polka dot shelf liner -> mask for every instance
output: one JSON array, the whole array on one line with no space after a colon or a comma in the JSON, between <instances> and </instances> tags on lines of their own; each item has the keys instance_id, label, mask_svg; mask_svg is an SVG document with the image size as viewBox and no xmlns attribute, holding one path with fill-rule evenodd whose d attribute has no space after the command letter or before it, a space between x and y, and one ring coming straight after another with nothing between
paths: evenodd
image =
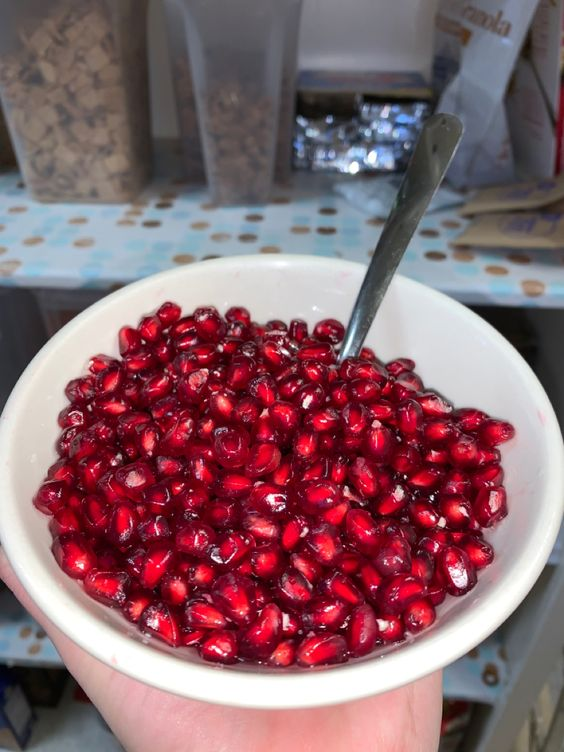
<instances>
[{"instance_id":1,"label":"polka dot shelf liner","mask_svg":"<svg viewBox=\"0 0 564 752\"><path fill-rule=\"evenodd\" d=\"M17 172L0 174L0 284L27 287L108 289L178 265L195 263L223 256L254 253L298 253L343 258L368 263L384 221L382 217L368 217L331 192L331 179L320 180L318 176L296 175L293 189L281 189L267 205L220 209L209 202L205 189L190 187L177 180L156 180L134 203L123 205L40 204L29 199ZM467 222L451 210L426 215L402 262L400 273L436 288L464 302L475 304L522 305L541 307L564 307L564 251L474 249L453 244Z\"/></svg>"}]
</instances>

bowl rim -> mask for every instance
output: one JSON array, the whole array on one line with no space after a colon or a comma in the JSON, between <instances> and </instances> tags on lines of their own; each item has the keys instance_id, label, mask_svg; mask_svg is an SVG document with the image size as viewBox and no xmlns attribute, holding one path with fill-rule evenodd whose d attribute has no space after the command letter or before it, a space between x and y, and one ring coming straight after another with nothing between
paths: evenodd
<instances>
[{"instance_id":1,"label":"bowl rim","mask_svg":"<svg viewBox=\"0 0 564 752\"><path fill-rule=\"evenodd\" d=\"M547 561L559 530L564 502L564 445L554 410L543 388L530 367L508 341L489 324L456 300L419 282L397 275L392 283L408 293L410 289L456 308L459 315L475 324L501 349L527 382L535 403L545 415L547 495L551 498L543 507L542 524L536 526L536 535L525 544L529 557L519 576L504 582L503 599L487 598L482 601L479 614L466 612L464 626L457 619L426 635L426 641L405 643L396 651L361 662L351 662L328 669L286 672L256 672L188 662L177 656L158 650L148 650L143 642L132 639L109 622L91 615L60 587L45 588L43 569L18 515L9 512L17 506L16 494L11 489L9 459L14 451L11 428L25 413L25 395L38 368L57 351L59 345L81 327L82 323L117 300L125 300L180 274L190 275L191 270L219 273L223 270L241 270L249 263L263 267L283 269L291 266L304 271L328 266L357 274L365 269L365 264L339 259L293 254L281 254L274 256L237 256L208 260L205 264L168 270L142 279L110 294L86 309L67 324L46 343L29 364L14 387L0 418L0 542L24 588L46 616L68 637L94 657L133 678L162 690L193 699L234 706L273 709L316 707L350 701L397 688L450 664L488 637L518 606L533 586ZM459 638L463 626L466 640Z\"/></svg>"}]
</instances>

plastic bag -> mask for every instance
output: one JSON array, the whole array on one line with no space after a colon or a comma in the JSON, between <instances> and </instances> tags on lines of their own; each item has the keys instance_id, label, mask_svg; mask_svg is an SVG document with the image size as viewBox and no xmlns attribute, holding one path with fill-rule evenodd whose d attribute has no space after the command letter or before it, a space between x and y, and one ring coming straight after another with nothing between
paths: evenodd
<instances>
[{"instance_id":1,"label":"plastic bag","mask_svg":"<svg viewBox=\"0 0 564 752\"><path fill-rule=\"evenodd\" d=\"M455 187L466 187L511 181L514 176L514 165L504 99L512 71L539 0L475 0L471 3L460 0L440 0L436 20L435 51L433 71L435 89L439 94L438 111L454 113L464 122L465 136L448 172L448 178Z\"/></svg>"}]
</instances>

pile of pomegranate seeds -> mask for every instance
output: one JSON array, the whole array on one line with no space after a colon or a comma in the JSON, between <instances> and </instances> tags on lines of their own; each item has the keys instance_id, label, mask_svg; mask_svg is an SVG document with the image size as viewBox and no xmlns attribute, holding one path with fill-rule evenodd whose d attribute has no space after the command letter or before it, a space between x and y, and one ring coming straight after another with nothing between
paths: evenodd
<instances>
[{"instance_id":1,"label":"pile of pomegranate seeds","mask_svg":"<svg viewBox=\"0 0 564 752\"><path fill-rule=\"evenodd\" d=\"M119 331L120 359L97 354L89 361L89 374L71 381L65 391L70 403L59 415L58 459L33 500L37 508L50 516L54 558L67 575L82 581L88 595L119 610L142 631L174 646L196 646L205 660L223 663L245 661L277 667L329 665L367 654L383 643L399 642L433 624L436 608L447 596L462 596L475 586L478 571L492 562L494 551L481 533L508 513L498 445L514 436L513 427L474 408L455 409L441 396L426 389L406 357L384 364L368 349L336 366L336 349L345 328L332 318L319 322L310 334L304 321L253 323L245 307L230 308L223 319L214 307L202 307L182 318L180 307L168 301L134 328L126 326Z\"/></svg>"}]
</instances>

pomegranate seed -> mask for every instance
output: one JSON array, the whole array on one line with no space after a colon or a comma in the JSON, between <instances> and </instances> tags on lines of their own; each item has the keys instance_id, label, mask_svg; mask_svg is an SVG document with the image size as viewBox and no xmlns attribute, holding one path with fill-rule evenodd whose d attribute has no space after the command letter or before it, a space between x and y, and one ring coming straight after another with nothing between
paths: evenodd
<instances>
[{"instance_id":1,"label":"pomegranate seed","mask_svg":"<svg viewBox=\"0 0 564 752\"><path fill-rule=\"evenodd\" d=\"M229 468L236 468L241 467L245 464L248 455L249 437L248 433L243 428L235 427L231 428L227 427L221 427L214 430L213 447L214 455L218 463L224 467Z\"/></svg>"},{"instance_id":2,"label":"pomegranate seed","mask_svg":"<svg viewBox=\"0 0 564 752\"><path fill-rule=\"evenodd\" d=\"M473 566L478 570L488 566L494 560L494 551L491 545L481 538L471 535L466 535L461 542L461 546L467 555Z\"/></svg>"},{"instance_id":3,"label":"pomegranate seed","mask_svg":"<svg viewBox=\"0 0 564 752\"><path fill-rule=\"evenodd\" d=\"M470 492L471 485L470 478L464 471L452 469L446 476L444 481L441 486L441 492L445 494L457 494L464 495Z\"/></svg>"},{"instance_id":4,"label":"pomegranate seed","mask_svg":"<svg viewBox=\"0 0 564 752\"><path fill-rule=\"evenodd\" d=\"M430 448L423 457L424 463L430 464L447 465L449 462L449 451L445 448Z\"/></svg>"},{"instance_id":5,"label":"pomegranate seed","mask_svg":"<svg viewBox=\"0 0 564 752\"><path fill-rule=\"evenodd\" d=\"M229 307L225 315L226 321L231 323L234 322L239 322L246 326L248 326L251 322L251 316L249 312L246 308L239 306Z\"/></svg>"},{"instance_id":6,"label":"pomegranate seed","mask_svg":"<svg viewBox=\"0 0 564 752\"><path fill-rule=\"evenodd\" d=\"M216 568L205 562L198 562L198 563L191 565L187 573L187 576L189 584L197 588L205 590L209 589L212 585L216 576Z\"/></svg>"},{"instance_id":7,"label":"pomegranate seed","mask_svg":"<svg viewBox=\"0 0 564 752\"><path fill-rule=\"evenodd\" d=\"M304 320L298 319L292 319L288 328L289 337L299 343L308 337L308 328L307 324Z\"/></svg>"},{"instance_id":8,"label":"pomegranate seed","mask_svg":"<svg viewBox=\"0 0 564 752\"><path fill-rule=\"evenodd\" d=\"M81 524L78 515L71 508L63 507L55 512L52 519L49 524L49 528L53 537L57 537L66 533L80 532Z\"/></svg>"},{"instance_id":9,"label":"pomegranate seed","mask_svg":"<svg viewBox=\"0 0 564 752\"><path fill-rule=\"evenodd\" d=\"M332 365L335 361L336 357L332 346L328 343L317 343L319 344L303 345L301 346L297 353L297 358L302 361L309 360L314 360L326 365Z\"/></svg>"},{"instance_id":10,"label":"pomegranate seed","mask_svg":"<svg viewBox=\"0 0 564 752\"><path fill-rule=\"evenodd\" d=\"M418 450L405 444L401 444L397 450L391 462L392 468L397 472L402 474L415 473L419 467L421 462L421 456Z\"/></svg>"},{"instance_id":11,"label":"pomegranate seed","mask_svg":"<svg viewBox=\"0 0 564 752\"><path fill-rule=\"evenodd\" d=\"M318 562L326 566L330 565L342 551L342 546L340 537L337 528L326 523L315 526L311 529L306 539L306 543L309 549Z\"/></svg>"},{"instance_id":12,"label":"pomegranate seed","mask_svg":"<svg viewBox=\"0 0 564 752\"><path fill-rule=\"evenodd\" d=\"M240 515L240 509L237 502L228 499L222 500L221 499L209 503L204 510L204 520L214 528L221 530L232 528L237 525Z\"/></svg>"},{"instance_id":13,"label":"pomegranate seed","mask_svg":"<svg viewBox=\"0 0 564 752\"><path fill-rule=\"evenodd\" d=\"M437 606L444 602L446 596L446 592L442 583L443 582L433 581L427 586L427 597L433 606Z\"/></svg>"},{"instance_id":14,"label":"pomegranate seed","mask_svg":"<svg viewBox=\"0 0 564 752\"><path fill-rule=\"evenodd\" d=\"M304 576L298 571L294 569L288 569L283 573L279 579L279 586L278 590L281 601L290 608L297 610L302 609L312 599L312 586Z\"/></svg>"},{"instance_id":15,"label":"pomegranate seed","mask_svg":"<svg viewBox=\"0 0 564 752\"><path fill-rule=\"evenodd\" d=\"M257 366L255 360L251 357L243 355L237 355L231 360L226 373L226 383L229 388L235 391L240 391L246 389L250 381L255 375Z\"/></svg>"},{"instance_id":16,"label":"pomegranate seed","mask_svg":"<svg viewBox=\"0 0 564 752\"><path fill-rule=\"evenodd\" d=\"M84 579L87 574L96 566L96 557L87 540L82 534L71 532L62 535L54 539L52 546L52 552L60 568L69 576L75 579Z\"/></svg>"},{"instance_id":17,"label":"pomegranate seed","mask_svg":"<svg viewBox=\"0 0 564 752\"><path fill-rule=\"evenodd\" d=\"M255 548L251 553L251 562L252 572L256 577L266 580L274 579L280 575L284 566L284 562L281 548L276 543L265 543Z\"/></svg>"},{"instance_id":18,"label":"pomegranate seed","mask_svg":"<svg viewBox=\"0 0 564 752\"><path fill-rule=\"evenodd\" d=\"M236 499L242 498L248 495L252 487L252 481L244 475L236 473L227 473L218 479L216 486L216 491L218 495Z\"/></svg>"},{"instance_id":19,"label":"pomegranate seed","mask_svg":"<svg viewBox=\"0 0 564 752\"><path fill-rule=\"evenodd\" d=\"M373 650L379 636L379 632L376 617L373 609L369 604L364 604L357 607L352 611L347 629L347 637L349 652L354 656L361 656L369 654Z\"/></svg>"},{"instance_id":20,"label":"pomegranate seed","mask_svg":"<svg viewBox=\"0 0 564 752\"><path fill-rule=\"evenodd\" d=\"M189 587L187 582L184 577L178 574L168 574L163 577L160 584L160 592L163 600L170 605L175 606L180 606L184 604L189 595Z\"/></svg>"},{"instance_id":21,"label":"pomegranate seed","mask_svg":"<svg viewBox=\"0 0 564 752\"><path fill-rule=\"evenodd\" d=\"M322 384L328 381L331 372L328 366L317 361L313 360L305 360L300 363L299 372L307 381Z\"/></svg>"},{"instance_id":22,"label":"pomegranate seed","mask_svg":"<svg viewBox=\"0 0 564 752\"><path fill-rule=\"evenodd\" d=\"M121 606L125 603L130 583L130 577L126 572L118 571L102 571L98 569L90 569L84 580L84 589L91 597L109 606Z\"/></svg>"},{"instance_id":23,"label":"pomegranate seed","mask_svg":"<svg viewBox=\"0 0 564 752\"><path fill-rule=\"evenodd\" d=\"M478 434L480 441L488 447L492 447L508 441L513 438L515 434L515 430L510 423L503 421L491 419L486 419L481 424L478 430Z\"/></svg>"},{"instance_id":24,"label":"pomegranate seed","mask_svg":"<svg viewBox=\"0 0 564 752\"><path fill-rule=\"evenodd\" d=\"M156 637L168 644L176 648L180 643L180 632L176 616L168 605L162 602L156 602L148 606L143 612L140 618L139 622L141 630L146 633Z\"/></svg>"},{"instance_id":25,"label":"pomegranate seed","mask_svg":"<svg viewBox=\"0 0 564 752\"><path fill-rule=\"evenodd\" d=\"M364 600L361 592L347 576L337 570L325 580L323 584L323 591L327 594L352 605L356 606Z\"/></svg>"},{"instance_id":26,"label":"pomegranate seed","mask_svg":"<svg viewBox=\"0 0 564 752\"><path fill-rule=\"evenodd\" d=\"M203 659L207 661L225 664L230 664L236 662L238 650L235 634L231 631L225 630L215 630L208 635L202 642L200 646L200 654Z\"/></svg>"},{"instance_id":27,"label":"pomegranate seed","mask_svg":"<svg viewBox=\"0 0 564 752\"><path fill-rule=\"evenodd\" d=\"M176 533L175 544L177 550L198 557L204 557L209 547L214 541L216 537L215 531L208 525L202 522L198 521L189 523L183 527Z\"/></svg>"},{"instance_id":28,"label":"pomegranate seed","mask_svg":"<svg viewBox=\"0 0 564 752\"><path fill-rule=\"evenodd\" d=\"M138 328L138 330L143 340L147 343L156 343L160 338L162 334L163 328L162 322L158 316L154 315L155 316L147 316L141 319Z\"/></svg>"},{"instance_id":29,"label":"pomegranate seed","mask_svg":"<svg viewBox=\"0 0 564 752\"><path fill-rule=\"evenodd\" d=\"M411 567L411 574L423 581L426 584L430 583L434 574L434 561L431 555L427 551L423 550L412 556Z\"/></svg>"},{"instance_id":30,"label":"pomegranate seed","mask_svg":"<svg viewBox=\"0 0 564 752\"><path fill-rule=\"evenodd\" d=\"M412 497L410 493L402 483L395 483L388 491L381 494L378 498L375 505L376 510L380 515L387 516L395 514L404 508L410 503Z\"/></svg>"},{"instance_id":31,"label":"pomegranate seed","mask_svg":"<svg viewBox=\"0 0 564 752\"><path fill-rule=\"evenodd\" d=\"M348 404L350 397L347 383L343 381L335 381L330 388L330 400L335 407L342 408Z\"/></svg>"},{"instance_id":32,"label":"pomegranate seed","mask_svg":"<svg viewBox=\"0 0 564 752\"><path fill-rule=\"evenodd\" d=\"M328 634L314 634L304 639L298 647L296 656L298 664L304 667L311 667L341 663L347 660L347 644L345 640L341 635Z\"/></svg>"},{"instance_id":33,"label":"pomegranate seed","mask_svg":"<svg viewBox=\"0 0 564 752\"><path fill-rule=\"evenodd\" d=\"M256 612L253 583L250 578L239 574L230 573L221 576L216 579L211 593L214 604L231 620L240 625L247 625L254 619Z\"/></svg>"},{"instance_id":34,"label":"pomegranate seed","mask_svg":"<svg viewBox=\"0 0 564 752\"><path fill-rule=\"evenodd\" d=\"M173 302L165 301L159 308L156 313L157 316L165 327L169 326L175 323L179 320L181 314L181 310L179 306Z\"/></svg>"},{"instance_id":35,"label":"pomegranate seed","mask_svg":"<svg viewBox=\"0 0 564 752\"><path fill-rule=\"evenodd\" d=\"M299 572L313 585L321 578L323 571L322 564L310 553L293 553L290 557L291 565Z\"/></svg>"},{"instance_id":36,"label":"pomegranate seed","mask_svg":"<svg viewBox=\"0 0 564 752\"><path fill-rule=\"evenodd\" d=\"M407 435L411 435L418 432L423 422L423 412L420 405L414 400L410 399L406 399L397 406L397 421L398 427L402 434Z\"/></svg>"},{"instance_id":37,"label":"pomegranate seed","mask_svg":"<svg viewBox=\"0 0 564 752\"><path fill-rule=\"evenodd\" d=\"M308 605L302 616L302 622L305 629L335 632L339 630L344 624L350 612L350 607L346 604L334 598L320 597L311 601Z\"/></svg>"},{"instance_id":38,"label":"pomegranate seed","mask_svg":"<svg viewBox=\"0 0 564 752\"><path fill-rule=\"evenodd\" d=\"M413 371L415 367L415 363L413 360L406 358L400 358L390 362L386 364L386 368L389 373L396 377L405 372Z\"/></svg>"},{"instance_id":39,"label":"pomegranate seed","mask_svg":"<svg viewBox=\"0 0 564 752\"><path fill-rule=\"evenodd\" d=\"M402 537L398 535L390 535L382 543L373 561L380 574L384 576L405 572L411 571L411 560L410 547L407 541Z\"/></svg>"},{"instance_id":40,"label":"pomegranate seed","mask_svg":"<svg viewBox=\"0 0 564 752\"><path fill-rule=\"evenodd\" d=\"M353 379L349 384L349 392L352 399L362 404L369 404L376 401L380 397L381 389L378 383L370 379L360 379Z\"/></svg>"},{"instance_id":41,"label":"pomegranate seed","mask_svg":"<svg viewBox=\"0 0 564 752\"><path fill-rule=\"evenodd\" d=\"M349 465L348 472L348 478L356 490L365 498L372 498L378 493L378 483L376 474L374 469L364 457L358 457Z\"/></svg>"},{"instance_id":42,"label":"pomegranate seed","mask_svg":"<svg viewBox=\"0 0 564 752\"><path fill-rule=\"evenodd\" d=\"M356 548L362 553L369 555L374 554L379 546L380 538L372 517L369 512L361 509L351 509L348 513L346 519L346 530L348 539L352 546Z\"/></svg>"},{"instance_id":43,"label":"pomegranate seed","mask_svg":"<svg viewBox=\"0 0 564 752\"><path fill-rule=\"evenodd\" d=\"M410 519L414 525L420 529L428 529L436 527L439 522L440 516L438 512L432 503L426 499L420 498L411 502L409 506L409 513Z\"/></svg>"},{"instance_id":44,"label":"pomegranate seed","mask_svg":"<svg viewBox=\"0 0 564 752\"><path fill-rule=\"evenodd\" d=\"M429 465L409 474L407 482L410 487L418 491L433 490L439 485L444 476L444 472L441 468L431 465Z\"/></svg>"},{"instance_id":45,"label":"pomegranate seed","mask_svg":"<svg viewBox=\"0 0 564 752\"><path fill-rule=\"evenodd\" d=\"M417 395L416 398L422 408L424 415L432 417L441 417L452 413L453 406L440 396L432 392Z\"/></svg>"},{"instance_id":46,"label":"pomegranate seed","mask_svg":"<svg viewBox=\"0 0 564 752\"><path fill-rule=\"evenodd\" d=\"M151 468L147 463L141 462L136 462L122 467L117 470L115 474L115 479L127 497L135 501L140 499L144 490L155 483L155 477Z\"/></svg>"},{"instance_id":47,"label":"pomegranate seed","mask_svg":"<svg viewBox=\"0 0 564 752\"><path fill-rule=\"evenodd\" d=\"M316 339L333 344L337 344L342 341L345 331L344 326L339 321L329 318L318 322L314 328L313 334Z\"/></svg>"},{"instance_id":48,"label":"pomegranate seed","mask_svg":"<svg viewBox=\"0 0 564 752\"><path fill-rule=\"evenodd\" d=\"M124 326L119 331L118 340L119 338L119 348L121 356L137 351L142 345L142 340L140 332L133 328L128 326Z\"/></svg>"},{"instance_id":49,"label":"pomegranate seed","mask_svg":"<svg viewBox=\"0 0 564 752\"><path fill-rule=\"evenodd\" d=\"M394 616L390 615L385 618L377 618L378 638L384 642L396 642L402 640L404 636L404 626L402 618L399 616Z\"/></svg>"},{"instance_id":50,"label":"pomegranate seed","mask_svg":"<svg viewBox=\"0 0 564 752\"><path fill-rule=\"evenodd\" d=\"M447 546L437 554L437 566L445 581L445 587L448 593L455 596L461 596L473 588L477 581L475 569L465 551L455 546Z\"/></svg>"},{"instance_id":51,"label":"pomegranate seed","mask_svg":"<svg viewBox=\"0 0 564 752\"><path fill-rule=\"evenodd\" d=\"M43 483L36 494L33 501L35 507L45 514L53 514L63 507L68 499L69 491L68 485L65 482L57 480L51 480Z\"/></svg>"},{"instance_id":52,"label":"pomegranate seed","mask_svg":"<svg viewBox=\"0 0 564 752\"><path fill-rule=\"evenodd\" d=\"M138 623L144 610L151 604L151 595L141 592L136 593L130 593L124 602L122 608L122 612L127 620L133 623Z\"/></svg>"},{"instance_id":53,"label":"pomegranate seed","mask_svg":"<svg viewBox=\"0 0 564 752\"><path fill-rule=\"evenodd\" d=\"M280 526L277 522L259 514L249 513L242 519L242 526L246 531L250 533L256 542L278 540L280 536Z\"/></svg>"},{"instance_id":54,"label":"pomegranate seed","mask_svg":"<svg viewBox=\"0 0 564 752\"><path fill-rule=\"evenodd\" d=\"M194 646L199 646L206 635L206 630L190 630L181 633L180 640L182 645L187 647Z\"/></svg>"},{"instance_id":55,"label":"pomegranate seed","mask_svg":"<svg viewBox=\"0 0 564 752\"><path fill-rule=\"evenodd\" d=\"M193 316L196 330L198 337L205 342L219 342L224 335L226 330L225 324L214 307L209 306L197 308L194 312Z\"/></svg>"},{"instance_id":56,"label":"pomegranate seed","mask_svg":"<svg viewBox=\"0 0 564 752\"><path fill-rule=\"evenodd\" d=\"M273 603L269 603L264 606L257 617L241 635L239 645L241 654L247 657L258 659L264 659L269 657L278 644L282 634L282 613L277 605Z\"/></svg>"},{"instance_id":57,"label":"pomegranate seed","mask_svg":"<svg viewBox=\"0 0 564 752\"><path fill-rule=\"evenodd\" d=\"M379 463L385 463L390 457L396 443L392 431L377 420L374 420L365 435L364 442L364 448L367 454L375 461Z\"/></svg>"},{"instance_id":58,"label":"pomegranate seed","mask_svg":"<svg viewBox=\"0 0 564 752\"><path fill-rule=\"evenodd\" d=\"M169 570L172 564L174 553L167 543L154 543L147 551L144 559L139 577L140 584L145 588L150 590L156 587L162 578Z\"/></svg>"},{"instance_id":59,"label":"pomegranate seed","mask_svg":"<svg viewBox=\"0 0 564 752\"><path fill-rule=\"evenodd\" d=\"M440 509L441 513L444 517L449 528L454 529L461 529L467 527L471 521L472 509L470 503L461 495L445 495L440 498Z\"/></svg>"},{"instance_id":60,"label":"pomegranate seed","mask_svg":"<svg viewBox=\"0 0 564 752\"><path fill-rule=\"evenodd\" d=\"M341 502L341 495L338 486L329 480L321 479L303 483L298 490L298 495L302 508L308 513L315 514L330 508L334 507Z\"/></svg>"},{"instance_id":61,"label":"pomegranate seed","mask_svg":"<svg viewBox=\"0 0 564 752\"><path fill-rule=\"evenodd\" d=\"M309 527L305 518L299 516L295 516L287 522L282 532L282 536L281 540L282 546L286 551L290 551L296 548L307 535L309 531Z\"/></svg>"},{"instance_id":62,"label":"pomegranate seed","mask_svg":"<svg viewBox=\"0 0 564 752\"><path fill-rule=\"evenodd\" d=\"M427 421L423 427L423 437L426 442L433 445L439 445L451 441L456 438L458 429L456 427L451 421L445 418L436 418Z\"/></svg>"},{"instance_id":63,"label":"pomegranate seed","mask_svg":"<svg viewBox=\"0 0 564 752\"><path fill-rule=\"evenodd\" d=\"M276 647L267 661L268 665L281 668L290 666L295 662L296 652L295 644L293 640L282 640Z\"/></svg>"},{"instance_id":64,"label":"pomegranate seed","mask_svg":"<svg viewBox=\"0 0 564 752\"><path fill-rule=\"evenodd\" d=\"M184 623L187 628L192 629L207 629L205 630L224 629L227 625L227 620L220 610L206 601L195 600L187 602L184 614Z\"/></svg>"},{"instance_id":65,"label":"pomegranate seed","mask_svg":"<svg viewBox=\"0 0 564 752\"><path fill-rule=\"evenodd\" d=\"M271 443L255 444L250 450L245 469L246 474L253 478L269 474L273 472L278 468L282 456L279 448L275 445Z\"/></svg>"},{"instance_id":66,"label":"pomegranate seed","mask_svg":"<svg viewBox=\"0 0 564 752\"><path fill-rule=\"evenodd\" d=\"M415 576L408 574L399 574L391 577L383 582L379 590L379 602L382 609L385 614L393 614L398 615L404 612L406 608L409 604L425 595L426 591L426 587L424 582Z\"/></svg>"},{"instance_id":67,"label":"pomegranate seed","mask_svg":"<svg viewBox=\"0 0 564 752\"><path fill-rule=\"evenodd\" d=\"M450 443L449 447L450 453L450 457L455 467L460 467L465 468L472 467L478 464L478 445L476 439L469 435L462 434Z\"/></svg>"},{"instance_id":68,"label":"pomegranate seed","mask_svg":"<svg viewBox=\"0 0 564 752\"><path fill-rule=\"evenodd\" d=\"M211 562L220 568L225 569L229 569L240 564L250 551L252 539L248 536L235 532L231 532L219 536L214 544L209 547L208 554Z\"/></svg>"},{"instance_id":69,"label":"pomegranate seed","mask_svg":"<svg viewBox=\"0 0 564 752\"><path fill-rule=\"evenodd\" d=\"M380 586L383 579L377 569L370 563L365 563L360 566L359 577L366 597L373 601L377 598Z\"/></svg>"},{"instance_id":70,"label":"pomegranate seed","mask_svg":"<svg viewBox=\"0 0 564 752\"><path fill-rule=\"evenodd\" d=\"M417 633L427 628L432 625L436 617L435 608L428 599L423 598L411 602L406 608L403 614L403 618L406 628L413 633Z\"/></svg>"},{"instance_id":71,"label":"pomegranate seed","mask_svg":"<svg viewBox=\"0 0 564 752\"><path fill-rule=\"evenodd\" d=\"M341 526L347 514L351 507L350 503L346 500L344 500L337 505L328 509L323 510L319 514L320 519L334 526Z\"/></svg>"},{"instance_id":72,"label":"pomegranate seed","mask_svg":"<svg viewBox=\"0 0 564 752\"><path fill-rule=\"evenodd\" d=\"M474 408L461 408L453 412L454 418L462 430L466 432L476 432L484 421L488 416L483 412Z\"/></svg>"},{"instance_id":73,"label":"pomegranate seed","mask_svg":"<svg viewBox=\"0 0 564 752\"><path fill-rule=\"evenodd\" d=\"M143 542L168 538L170 537L170 530L167 518L162 515L155 515L157 516L147 518L138 525L137 531L140 538Z\"/></svg>"},{"instance_id":74,"label":"pomegranate seed","mask_svg":"<svg viewBox=\"0 0 564 752\"><path fill-rule=\"evenodd\" d=\"M499 487L483 488L478 491L473 507L473 511L476 519L479 524L484 527L489 527L495 524L504 518L507 514L507 510L506 493L504 487Z\"/></svg>"}]
</instances>

